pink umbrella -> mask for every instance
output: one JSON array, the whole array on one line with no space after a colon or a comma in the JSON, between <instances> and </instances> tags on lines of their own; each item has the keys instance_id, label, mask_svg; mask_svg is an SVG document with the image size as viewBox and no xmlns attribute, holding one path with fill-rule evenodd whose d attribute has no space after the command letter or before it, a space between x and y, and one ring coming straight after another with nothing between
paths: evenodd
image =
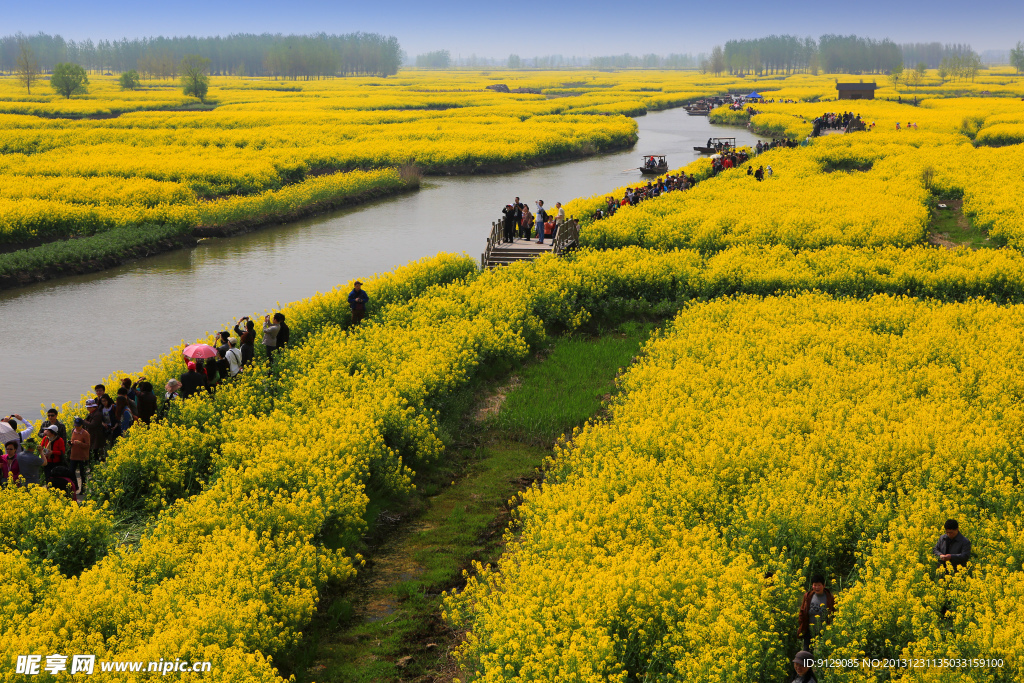
<instances>
[{"instance_id":1,"label":"pink umbrella","mask_svg":"<svg viewBox=\"0 0 1024 683\"><path fill-rule=\"evenodd\" d=\"M217 357L217 352L215 348L207 344L193 344L188 346L184 349L183 354L186 358L193 359L207 359Z\"/></svg>"}]
</instances>

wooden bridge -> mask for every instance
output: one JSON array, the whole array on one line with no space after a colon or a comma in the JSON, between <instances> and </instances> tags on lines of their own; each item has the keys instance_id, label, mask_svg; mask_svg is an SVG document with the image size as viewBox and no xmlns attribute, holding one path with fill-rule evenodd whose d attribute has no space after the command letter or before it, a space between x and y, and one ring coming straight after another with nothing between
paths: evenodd
<instances>
[{"instance_id":1,"label":"wooden bridge","mask_svg":"<svg viewBox=\"0 0 1024 683\"><path fill-rule=\"evenodd\" d=\"M485 250L481 256L481 266L485 269L514 263L518 261L531 260L547 253L561 255L577 247L579 236L579 221L573 218L568 220L559 227L554 240L549 240L542 244L537 244L535 239L521 239L517 237L513 243L505 243L503 226L502 222L492 223L492 229Z\"/></svg>"}]
</instances>

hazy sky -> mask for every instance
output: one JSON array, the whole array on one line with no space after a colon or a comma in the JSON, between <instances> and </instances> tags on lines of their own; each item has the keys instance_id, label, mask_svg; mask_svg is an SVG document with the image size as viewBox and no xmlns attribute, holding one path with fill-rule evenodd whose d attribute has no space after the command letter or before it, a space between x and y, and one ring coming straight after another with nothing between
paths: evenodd
<instances>
[{"instance_id":1,"label":"hazy sky","mask_svg":"<svg viewBox=\"0 0 1024 683\"><path fill-rule=\"evenodd\" d=\"M851 33L880 39L888 36L898 42L933 41L970 43L977 50L1009 48L1024 37L1024 1L1008 0L907 2L874 0L847 2L798 0L786 2L740 0L726 3L684 1L524 0L515 3L469 2L462 0L377 0L325 2L290 0L139 2L135 0L34 0L30 3L6 0L0 18L0 33L57 33L71 39L137 37L159 35L224 35L237 32L336 33L363 31L395 35L410 56L436 49L449 49L453 56L507 57L511 52L526 56L553 54L584 57L624 53L698 53L731 38L753 38L775 33L818 36L824 33Z\"/></svg>"}]
</instances>

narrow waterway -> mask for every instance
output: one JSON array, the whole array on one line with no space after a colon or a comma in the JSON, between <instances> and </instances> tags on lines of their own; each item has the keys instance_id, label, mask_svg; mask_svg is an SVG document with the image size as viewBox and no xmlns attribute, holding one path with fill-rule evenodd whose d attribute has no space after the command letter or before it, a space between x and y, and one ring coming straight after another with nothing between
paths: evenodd
<instances>
[{"instance_id":1,"label":"narrow waterway","mask_svg":"<svg viewBox=\"0 0 1024 683\"><path fill-rule=\"evenodd\" d=\"M223 329L237 318L329 290L356 277L365 278L428 255L444 252L466 253L479 260L492 221L500 219L500 209L517 195L530 203L543 198L546 206L608 191L639 179L640 154L667 154L670 168L679 168L699 156L692 148L713 136L737 137L739 144L756 144L757 138L741 129L712 127L706 117L689 116L681 108L638 117L639 141L633 150L510 174L425 179L417 192L231 238L206 240L195 248L166 253L96 274L74 276L0 293L0 317L4 328L3 367L0 371L0 416L16 412L35 420L41 404L62 403L89 393L92 385L117 369L134 372L175 344Z\"/></svg>"}]
</instances>

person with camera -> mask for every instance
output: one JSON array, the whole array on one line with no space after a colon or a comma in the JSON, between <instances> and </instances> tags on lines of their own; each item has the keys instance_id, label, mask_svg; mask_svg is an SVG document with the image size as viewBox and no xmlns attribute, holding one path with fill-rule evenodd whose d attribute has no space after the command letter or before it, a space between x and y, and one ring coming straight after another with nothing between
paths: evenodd
<instances>
[{"instance_id":1,"label":"person with camera","mask_svg":"<svg viewBox=\"0 0 1024 683\"><path fill-rule=\"evenodd\" d=\"M242 362L243 366L251 362L254 356L255 330L254 322L246 315L234 326L234 330L239 339L239 348L241 352ZM244 332L239 326L244 324Z\"/></svg>"},{"instance_id":2,"label":"person with camera","mask_svg":"<svg viewBox=\"0 0 1024 683\"><path fill-rule=\"evenodd\" d=\"M273 354L277 348L277 338L281 328L278 318L282 314L276 313L272 322L270 315L265 315L262 331L263 333L263 338L262 342L265 348L268 362L272 364L273 360Z\"/></svg>"}]
</instances>

